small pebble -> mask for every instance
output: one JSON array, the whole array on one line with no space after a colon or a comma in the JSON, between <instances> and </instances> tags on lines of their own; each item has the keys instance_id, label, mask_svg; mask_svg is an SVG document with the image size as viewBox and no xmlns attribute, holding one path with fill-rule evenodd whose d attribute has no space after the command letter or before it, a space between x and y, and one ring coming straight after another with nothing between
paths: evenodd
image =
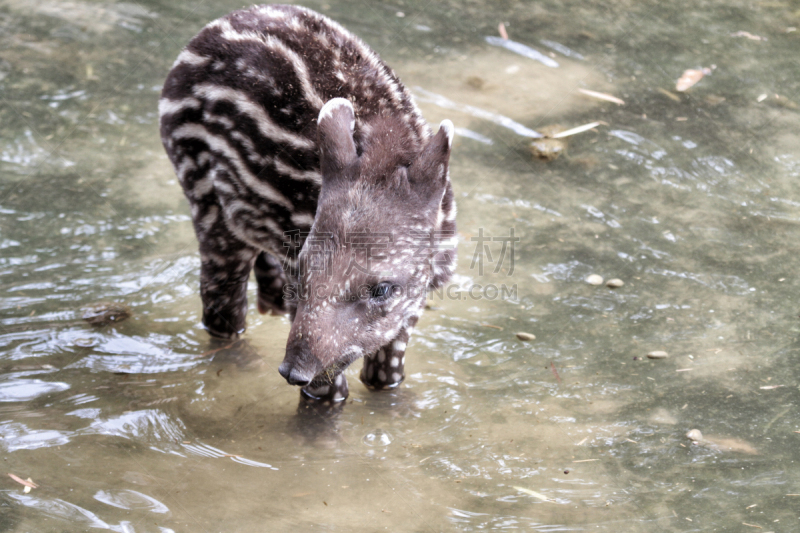
<instances>
[{"instance_id":1,"label":"small pebble","mask_svg":"<svg viewBox=\"0 0 800 533\"><path fill-rule=\"evenodd\" d=\"M517 332L516 334L517 338L523 341L531 341L536 339L535 335L529 333L523 332Z\"/></svg>"},{"instance_id":2,"label":"small pebble","mask_svg":"<svg viewBox=\"0 0 800 533\"><path fill-rule=\"evenodd\" d=\"M699 429L693 429L688 432L687 431L686 437L694 441L698 441L698 442L703 440L703 436Z\"/></svg>"},{"instance_id":3,"label":"small pebble","mask_svg":"<svg viewBox=\"0 0 800 533\"><path fill-rule=\"evenodd\" d=\"M597 286L602 285L604 280L602 276L595 274L590 274L585 280L588 284Z\"/></svg>"},{"instance_id":4,"label":"small pebble","mask_svg":"<svg viewBox=\"0 0 800 533\"><path fill-rule=\"evenodd\" d=\"M664 359L668 357L668 353L664 351L652 351L646 354L649 359Z\"/></svg>"},{"instance_id":5,"label":"small pebble","mask_svg":"<svg viewBox=\"0 0 800 533\"><path fill-rule=\"evenodd\" d=\"M616 278L610 280L606 282L606 286L613 289L616 288L622 287L625 283L621 280Z\"/></svg>"}]
</instances>

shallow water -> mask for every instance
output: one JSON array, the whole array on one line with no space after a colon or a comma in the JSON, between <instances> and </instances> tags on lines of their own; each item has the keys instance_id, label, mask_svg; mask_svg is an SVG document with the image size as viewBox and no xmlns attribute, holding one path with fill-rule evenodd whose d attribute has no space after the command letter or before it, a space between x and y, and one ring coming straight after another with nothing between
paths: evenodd
<instances>
[{"instance_id":1,"label":"shallow water","mask_svg":"<svg viewBox=\"0 0 800 533\"><path fill-rule=\"evenodd\" d=\"M705 2L692 8L660 2L483 2L307 3L337 19L372 45L414 90L430 123L450 117L458 129L450 168L459 204L460 267L450 292L434 297L409 346L406 382L394 393L370 393L357 382L358 364L349 370L352 395L338 416L326 416L300 404L298 392L277 374L288 330L287 319L251 314L243 341L214 344L199 326L198 258L187 206L158 140L156 106L161 83L179 50L204 24L241 4L8 0L0 3L0 442L5 470L39 485L28 493L9 477L0 488L0 531L27 531L305 531L797 531L800 526L800 492L798 397L800 205L800 64L800 13L793 2ZM556 123L568 128L597 120L605 124L571 139L567 155L548 163L532 160L524 132ZM130 319L99 328L82 321L83 308L97 302L122 302L134 313ZM511 39L548 56L556 68L496 44L497 23L504 22ZM717 67L686 94L673 87L685 69ZM507 238L512 227L519 242L503 256L501 241L489 241L481 273L478 237ZM616 290L583 282L592 273L626 282ZM626 101L623 106L583 96L577 88L606 92ZM684 434L698 428L707 439L695 445ZM533 342L518 341L517 330L537 335ZM666 350L668 359L646 359L652 350Z\"/></svg>"}]
</instances>

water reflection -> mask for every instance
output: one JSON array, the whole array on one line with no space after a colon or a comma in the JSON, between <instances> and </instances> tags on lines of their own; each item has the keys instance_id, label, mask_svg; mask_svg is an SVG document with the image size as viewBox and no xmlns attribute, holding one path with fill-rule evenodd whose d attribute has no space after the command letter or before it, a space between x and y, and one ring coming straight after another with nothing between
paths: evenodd
<instances>
[{"instance_id":1,"label":"water reflection","mask_svg":"<svg viewBox=\"0 0 800 533\"><path fill-rule=\"evenodd\" d=\"M0 435L2 435L2 441L0 445L4 447L9 453L19 450L32 450L40 448L49 448L67 444L71 439L71 433L54 430L37 430L29 428L26 424L15 422L3 422L0 426Z\"/></svg>"},{"instance_id":2,"label":"water reflection","mask_svg":"<svg viewBox=\"0 0 800 533\"><path fill-rule=\"evenodd\" d=\"M70 388L70 384L57 382L48 382L37 379L24 379L17 375L6 375L12 381L0 382L0 402L13 402L30 401L40 396L56 392L64 391Z\"/></svg>"},{"instance_id":3,"label":"water reflection","mask_svg":"<svg viewBox=\"0 0 800 533\"><path fill-rule=\"evenodd\" d=\"M34 509L49 517L61 519L72 524L80 524L82 527L104 529L122 533L126 533L131 530L121 525L117 526L111 525L100 518L94 513L84 508L61 499L56 499L42 498L30 495L8 493L7 497L19 504L30 509Z\"/></svg>"},{"instance_id":4,"label":"water reflection","mask_svg":"<svg viewBox=\"0 0 800 533\"><path fill-rule=\"evenodd\" d=\"M142 510L157 513L169 513L168 507L154 498L133 490L122 490L108 491L100 490L94 496L95 499L108 505L122 509L133 510Z\"/></svg>"}]
</instances>

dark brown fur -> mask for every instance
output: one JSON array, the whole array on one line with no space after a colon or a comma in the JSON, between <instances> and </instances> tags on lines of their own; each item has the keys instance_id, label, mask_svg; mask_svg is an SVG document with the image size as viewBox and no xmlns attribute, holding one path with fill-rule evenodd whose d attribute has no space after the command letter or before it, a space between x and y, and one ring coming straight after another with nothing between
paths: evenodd
<instances>
[{"instance_id":1,"label":"dark brown fur","mask_svg":"<svg viewBox=\"0 0 800 533\"><path fill-rule=\"evenodd\" d=\"M165 83L160 106L162 139L189 201L200 246L203 322L210 333L223 337L239 336L245 327L247 277L255 264L260 312L289 310L295 314L281 373L292 383L306 385L307 394L337 400L347 394L341 370L360 355L368 359L362 379L372 387L396 386L402 379L402 359L408 337L421 311L426 289L441 285L452 273L455 251L438 249L455 234L455 208L447 170L453 125L445 125L434 138L400 80L366 45L335 23L307 9L291 6L256 6L213 21L194 38L176 62ZM384 234L386 258L363 272L347 272L361 249L352 234ZM324 279L305 267L322 239L331 264ZM385 300L372 297L387 282L404 291ZM319 292L322 285L337 287L343 294ZM417 242L424 237L430 242L421 248ZM358 295L358 286L373 295Z\"/></svg>"}]
</instances>

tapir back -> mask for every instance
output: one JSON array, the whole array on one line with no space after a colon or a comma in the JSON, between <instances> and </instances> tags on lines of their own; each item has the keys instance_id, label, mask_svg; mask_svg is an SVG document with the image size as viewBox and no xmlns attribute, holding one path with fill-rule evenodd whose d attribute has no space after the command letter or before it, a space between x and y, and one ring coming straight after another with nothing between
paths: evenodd
<instances>
[{"instance_id":1,"label":"tapir back","mask_svg":"<svg viewBox=\"0 0 800 533\"><path fill-rule=\"evenodd\" d=\"M198 219L209 221L209 210L216 206L228 220L238 237L251 245L281 253L286 232L297 229L308 230L313 222L321 180L316 130L317 115L325 103L336 96L350 99L356 111L355 140L369 133L362 126L378 115L401 117L411 134L408 138L417 146L431 135L413 101L392 70L362 42L333 21L298 6L269 5L236 11L207 25L180 54L165 82L160 103L162 139ZM259 219L268 213L269 224Z\"/></svg>"}]
</instances>

